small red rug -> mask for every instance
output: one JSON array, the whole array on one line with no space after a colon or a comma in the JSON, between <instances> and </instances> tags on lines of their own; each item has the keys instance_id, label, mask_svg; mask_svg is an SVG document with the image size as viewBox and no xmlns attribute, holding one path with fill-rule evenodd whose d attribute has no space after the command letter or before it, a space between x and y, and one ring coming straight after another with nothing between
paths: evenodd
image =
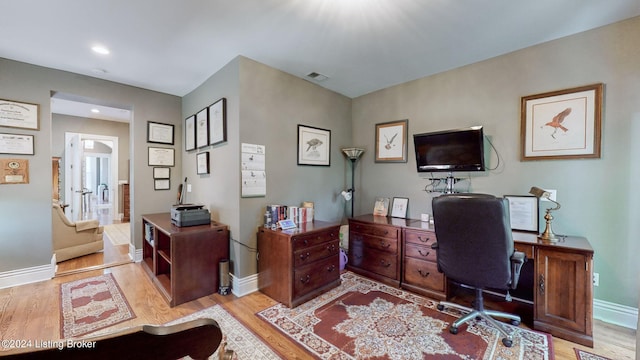
<instances>
[{"instance_id":1,"label":"small red rug","mask_svg":"<svg viewBox=\"0 0 640 360\"><path fill-rule=\"evenodd\" d=\"M578 360L611 360L610 358L601 356L581 349L575 348L574 349L575 353Z\"/></svg>"},{"instance_id":2,"label":"small red rug","mask_svg":"<svg viewBox=\"0 0 640 360\"><path fill-rule=\"evenodd\" d=\"M61 324L61 338L67 338L78 337L122 322L136 317L111 273L60 284Z\"/></svg>"},{"instance_id":3,"label":"small red rug","mask_svg":"<svg viewBox=\"0 0 640 360\"><path fill-rule=\"evenodd\" d=\"M447 327L462 314L453 311L441 312L436 309L437 302L400 289L394 288L349 272L341 274L342 285L293 309L278 304L257 313L258 317L288 336L310 352L315 358L322 359L455 359L550 360L554 359L552 337L547 334L505 324L508 330L513 336L513 345L510 349L502 345L500 333L482 320L474 320L460 327L457 335L450 334Z\"/></svg>"}]
</instances>

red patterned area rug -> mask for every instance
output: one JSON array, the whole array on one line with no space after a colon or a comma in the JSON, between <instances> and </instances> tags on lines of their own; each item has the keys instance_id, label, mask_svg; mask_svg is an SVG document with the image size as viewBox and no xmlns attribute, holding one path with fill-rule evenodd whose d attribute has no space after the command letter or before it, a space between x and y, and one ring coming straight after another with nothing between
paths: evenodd
<instances>
[{"instance_id":1,"label":"red patterned area rug","mask_svg":"<svg viewBox=\"0 0 640 360\"><path fill-rule=\"evenodd\" d=\"M474 321L460 327L457 335L450 334L447 327L462 314L453 311L446 313L436 310L437 302L357 275L350 272L344 272L340 286L291 310L280 303L257 313L259 317L291 338L319 359L430 359L453 359L550 360L554 358L552 339L550 335L505 324L513 336L513 347L503 347L500 333L486 324L484 320Z\"/></svg>"},{"instance_id":2,"label":"red patterned area rug","mask_svg":"<svg viewBox=\"0 0 640 360\"><path fill-rule=\"evenodd\" d=\"M575 353L578 360L612 360L609 358L605 357L583 350L576 348L574 348Z\"/></svg>"},{"instance_id":3,"label":"red patterned area rug","mask_svg":"<svg viewBox=\"0 0 640 360\"><path fill-rule=\"evenodd\" d=\"M136 317L111 273L60 284L61 310L61 338L67 338L78 337L122 322Z\"/></svg>"}]
</instances>

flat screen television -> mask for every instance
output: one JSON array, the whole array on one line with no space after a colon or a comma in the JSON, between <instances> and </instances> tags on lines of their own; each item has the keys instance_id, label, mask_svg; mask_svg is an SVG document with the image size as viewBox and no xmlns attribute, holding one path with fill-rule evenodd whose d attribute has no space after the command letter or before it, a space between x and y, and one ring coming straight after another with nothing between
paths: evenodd
<instances>
[{"instance_id":1,"label":"flat screen television","mask_svg":"<svg viewBox=\"0 0 640 360\"><path fill-rule=\"evenodd\" d=\"M418 134L414 134L414 140L417 168L417 172L443 172L466 171L484 171L484 138L482 125L469 128L441 131Z\"/></svg>"}]
</instances>

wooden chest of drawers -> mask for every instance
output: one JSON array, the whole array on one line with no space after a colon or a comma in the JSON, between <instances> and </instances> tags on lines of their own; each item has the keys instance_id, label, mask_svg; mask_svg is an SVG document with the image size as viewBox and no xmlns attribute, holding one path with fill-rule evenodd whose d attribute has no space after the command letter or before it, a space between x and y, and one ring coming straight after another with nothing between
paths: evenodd
<instances>
[{"instance_id":1,"label":"wooden chest of drawers","mask_svg":"<svg viewBox=\"0 0 640 360\"><path fill-rule=\"evenodd\" d=\"M258 286L260 291L277 301L289 307L294 307L340 284L339 251L339 223L332 223L316 221L312 223L301 224L299 228L286 231L260 228L257 235L258 243Z\"/></svg>"},{"instance_id":2,"label":"wooden chest of drawers","mask_svg":"<svg viewBox=\"0 0 640 360\"><path fill-rule=\"evenodd\" d=\"M436 251L430 247L436 242L435 232L431 230L422 230L411 228L405 228L403 236L403 267L402 288L433 298L441 300L446 300L446 279L443 273L440 273L437 268L437 260Z\"/></svg>"},{"instance_id":3,"label":"wooden chest of drawers","mask_svg":"<svg viewBox=\"0 0 640 360\"><path fill-rule=\"evenodd\" d=\"M398 287L400 283L400 254L401 228L387 223L387 218L383 218L385 223L374 223L349 219L349 242L348 265L349 270L393 286Z\"/></svg>"}]
</instances>

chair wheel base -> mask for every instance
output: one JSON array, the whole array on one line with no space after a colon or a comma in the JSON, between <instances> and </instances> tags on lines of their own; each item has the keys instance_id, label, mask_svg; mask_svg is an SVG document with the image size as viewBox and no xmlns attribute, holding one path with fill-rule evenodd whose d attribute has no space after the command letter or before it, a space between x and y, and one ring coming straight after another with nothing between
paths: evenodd
<instances>
[{"instance_id":1,"label":"chair wheel base","mask_svg":"<svg viewBox=\"0 0 640 360\"><path fill-rule=\"evenodd\" d=\"M510 320L510 324L514 326L519 326L521 322L517 320Z\"/></svg>"},{"instance_id":2,"label":"chair wheel base","mask_svg":"<svg viewBox=\"0 0 640 360\"><path fill-rule=\"evenodd\" d=\"M438 304L437 307L438 310L441 311L444 309L444 305Z\"/></svg>"},{"instance_id":3,"label":"chair wheel base","mask_svg":"<svg viewBox=\"0 0 640 360\"><path fill-rule=\"evenodd\" d=\"M458 328L456 327L451 326L449 329L449 331L450 333L455 335L456 334L458 333Z\"/></svg>"},{"instance_id":4,"label":"chair wheel base","mask_svg":"<svg viewBox=\"0 0 640 360\"><path fill-rule=\"evenodd\" d=\"M503 338L502 341L503 345L506 347L512 347L513 343L513 341L507 338Z\"/></svg>"}]
</instances>

